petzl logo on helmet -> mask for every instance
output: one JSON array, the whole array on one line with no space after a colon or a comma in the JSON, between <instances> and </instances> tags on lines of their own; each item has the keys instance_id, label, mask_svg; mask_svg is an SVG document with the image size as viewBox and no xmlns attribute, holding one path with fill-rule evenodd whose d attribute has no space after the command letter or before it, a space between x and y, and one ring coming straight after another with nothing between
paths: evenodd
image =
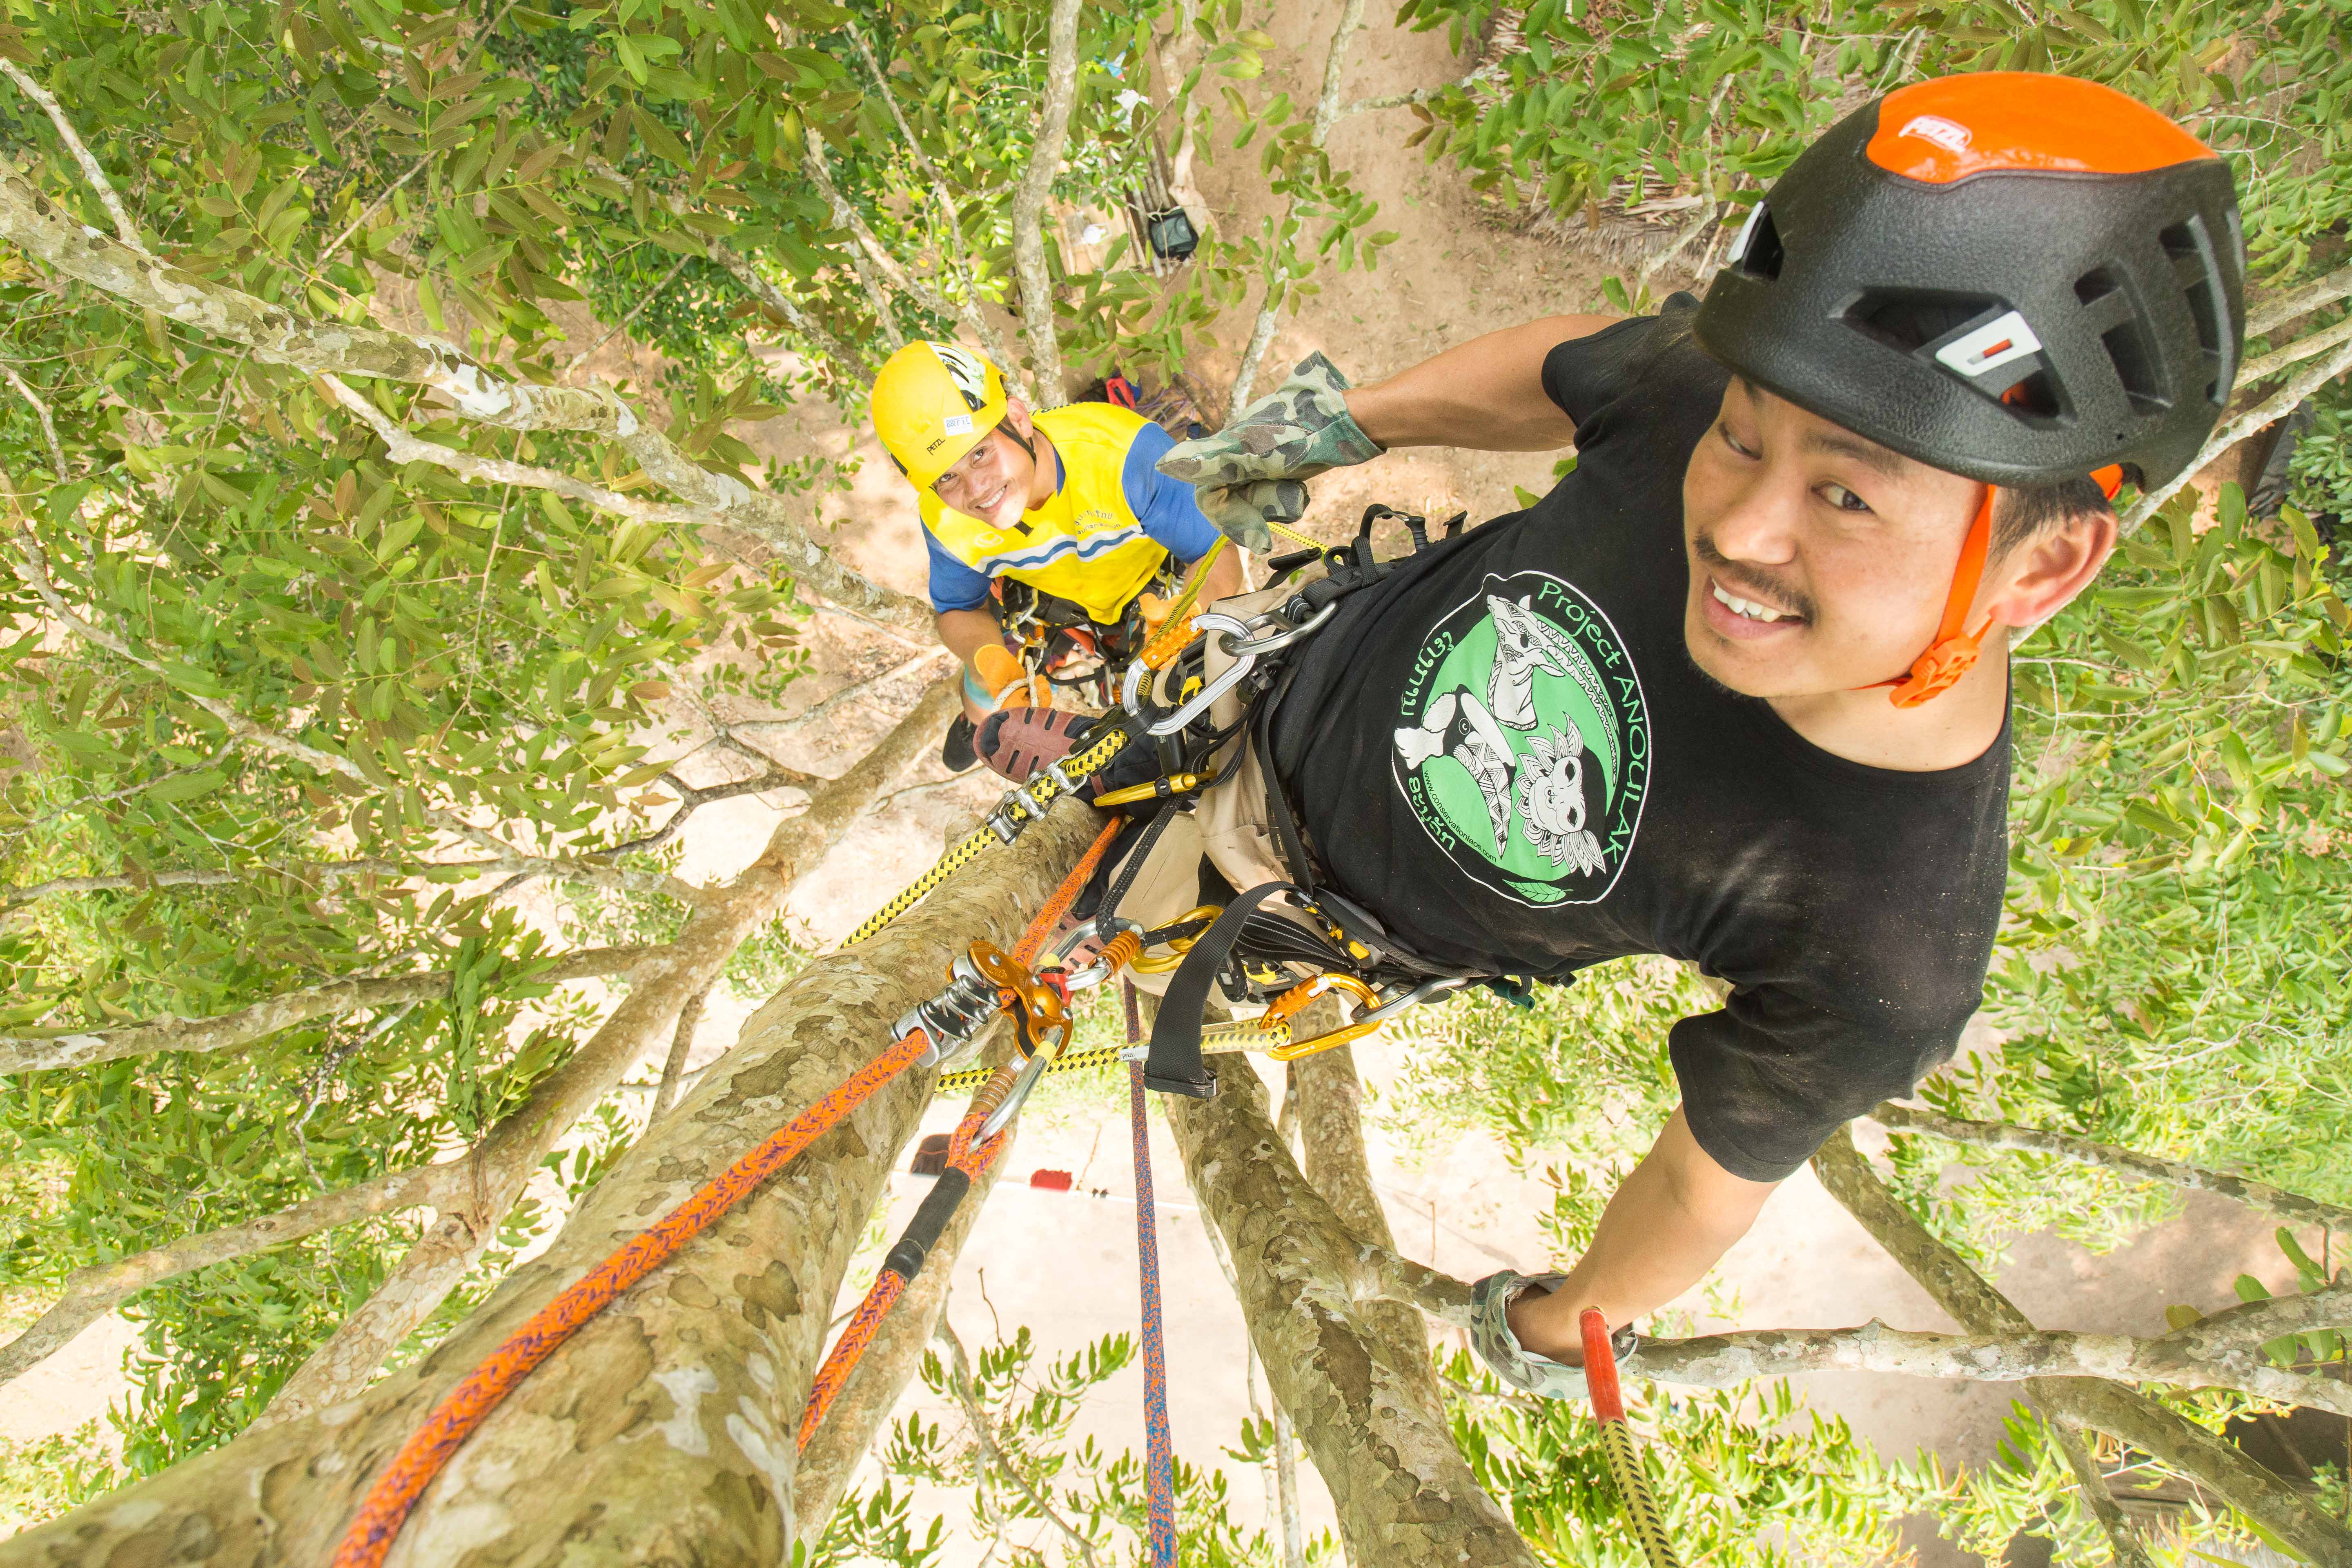
<instances>
[{"instance_id":1,"label":"petzl logo on helmet","mask_svg":"<svg viewBox=\"0 0 2352 1568\"><path fill-rule=\"evenodd\" d=\"M1904 125L1898 136L1916 137L1932 143L1955 155L1968 152L1974 136L1968 127L1942 116L1928 114L1916 116Z\"/></svg>"},{"instance_id":2,"label":"petzl logo on helmet","mask_svg":"<svg viewBox=\"0 0 2352 1568\"><path fill-rule=\"evenodd\" d=\"M978 410L986 400L986 367L979 358L961 347L951 343L934 342L930 345L970 409Z\"/></svg>"},{"instance_id":3,"label":"petzl logo on helmet","mask_svg":"<svg viewBox=\"0 0 2352 1568\"><path fill-rule=\"evenodd\" d=\"M1545 573L1491 576L1431 631L1403 696L1392 738L1391 774L1424 830L1466 874L1509 899L1535 906L1599 901L1611 889L1636 837L1648 783L1651 747L1646 704L1633 663L1606 616L1574 586Z\"/></svg>"}]
</instances>

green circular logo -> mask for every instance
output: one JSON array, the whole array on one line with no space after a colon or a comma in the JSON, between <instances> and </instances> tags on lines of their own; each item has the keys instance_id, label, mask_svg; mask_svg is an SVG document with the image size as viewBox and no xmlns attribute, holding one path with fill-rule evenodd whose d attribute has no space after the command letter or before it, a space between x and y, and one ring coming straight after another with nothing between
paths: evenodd
<instances>
[{"instance_id":1,"label":"green circular logo","mask_svg":"<svg viewBox=\"0 0 2352 1568\"><path fill-rule=\"evenodd\" d=\"M1573 585L1542 572L1486 577L1479 592L1441 619L1424 644L1401 702L1391 756L1392 774L1423 827L1454 861L1484 885L1521 903L1593 903L1607 895L1633 845L1647 784L1651 738L1638 672L1608 617Z\"/></svg>"}]
</instances>

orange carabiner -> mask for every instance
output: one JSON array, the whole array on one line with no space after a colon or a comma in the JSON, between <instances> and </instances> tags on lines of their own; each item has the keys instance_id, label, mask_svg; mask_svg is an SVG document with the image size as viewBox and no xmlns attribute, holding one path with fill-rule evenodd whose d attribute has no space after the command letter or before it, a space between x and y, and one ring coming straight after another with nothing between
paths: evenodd
<instances>
[{"instance_id":1,"label":"orange carabiner","mask_svg":"<svg viewBox=\"0 0 2352 1568\"><path fill-rule=\"evenodd\" d=\"M1317 997L1333 990L1344 992L1368 1009L1381 1005L1381 999L1369 984L1351 975L1327 973L1312 977L1276 999L1269 1007L1265 1019L1281 1024L1286 1033L1291 1019ZM1332 1048L1380 1032L1381 1023L1353 1023L1307 1039L1295 1039L1272 1048L1268 1054L1276 1060L1288 1061Z\"/></svg>"}]
</instances>

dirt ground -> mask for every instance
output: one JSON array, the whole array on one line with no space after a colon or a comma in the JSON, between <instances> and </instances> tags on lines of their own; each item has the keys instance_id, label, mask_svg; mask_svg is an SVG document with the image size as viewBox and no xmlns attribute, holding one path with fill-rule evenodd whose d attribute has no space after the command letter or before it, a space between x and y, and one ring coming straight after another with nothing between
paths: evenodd
<instances>
[{"instance_id":1,"label":"dirt ground","mask_svg":"<svg viewBox=\"0 0 2352 1568\"><path fill-rule=\"evenodd\" d=\"M1374 272L1326 277L1324 291L1282 324L1256 383L1270 391L1291 362L1319 348L1359 382L1378 379L1460 340L1538 316L1601 308L1600 266L1555 239L1506 230L1483 216L1458 178L1400 145L1414 121L1393 110L1346 118L1329 145L1403 237ZM969 1346L1028 1327L1047 1358L1136 1326L1135 1226L1123 1081L1109 1079L1057 1091L1032 1115L957 1270L950 1313ZM2263 1221L2219 1200L2192 1199L2182 1216L2103 1258L2043 1235L2021 1244L1999 1283L2043 1327L2159 1332L2166 1303L2224 1306L2241 1271L2282 1289L2291 1282ZM1713 1281L1743 1326L1832 1326L1880 1318L1901 1328L1953 1328L1811 1178L1800 1173L1773 1197L1755 1230L1721 1264ZM1187 1194L1172 1142L1153 1119L1176 1444L1187 1462L1228 1469L1238 1518L1270 1517L1261 1480L1226 1455L1251 1407L1242 1323ZM1375 1169L1402 1250L1460 1278L1548 1264L1535 1216L1549 1198L1480 1136L1415 1156L1373 1128ZM829 773L853 761L944 667L902 668L919 650L835 616L808 622L815 673L792 685L783 710L733 714L779 763ZM791 915L809 942L832 942L929 862L944 838L993 795L980 773L954 780L927 759L799 890ZM1822 1374L1799 1381L1815 1405L1844 1415L1890 1458L1926 1447L1953 1468L1986 1463L2010 1405L2008 1389L1862 1374ZM1513 486L1547 487L1552 457L1423 451L1392 455L1318 484L1310 524L1334 538L1373 500L1440 517L1465 509L1475 521L1514 509ZM755 437L768 455L858 454L866 460L848 494L824 497L821 517L845 558L883 582L921 593L924 558L911 497L864 431L782 419ZM110 1318L11 1391L0 1408L0 1435L27 1437L79 1425L120 1394L127 1325ZM1380 13L1356 38L1345 83L1350 100L1433 85L1464 74L1440 36L1400 32ZM735 871L754 856L793 794L709 807L686 834L688 879ZM1269 85L1312 102L1338 0L1307 0L1275 10ZM1219 227L1244 233L1266 216L1253 154L1228 153L1196 174ZM1140 1377L1131 1368L1101 1391L1078 1427L1111 1451L1140 1447ZM715 993L698 1036L695 1066L728 1047L752 1004ZM895 668L901 672L816 724L791 723L830 692ZM1907 1536L1923 1565L1973 1562L1916 1527ZM1376 1046L1359 1057L1375 1093L1395 1076L1394 1047ZM1302 1465L1308 1530L1330 1523L1328 1497ZM898 1176L889 1223L895 1231L929 1184ZM1026 1177L1041 1168L1076 1173L1081 1192L1031 1190ZM1230 383L1231 352L1189 368L1206 385ZM950 1412L917 1389L906 1410L952 1422ZM946 1562L978 1563L981 1544L960 1534ZM962 1499L920 1499L961 1521ZM1652 283L1660 294L1690 279L1670 269ZM956 1110L940 1105L925 1130L946 1130ZM1249 319L1236 312L1224 341L1244 341Z\"/></svg>"}]
</instances>

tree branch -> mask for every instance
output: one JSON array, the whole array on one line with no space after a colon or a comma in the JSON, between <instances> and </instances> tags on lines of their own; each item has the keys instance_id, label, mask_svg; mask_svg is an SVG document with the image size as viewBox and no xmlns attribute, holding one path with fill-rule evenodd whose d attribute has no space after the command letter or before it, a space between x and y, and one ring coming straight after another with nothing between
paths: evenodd
<instances>
[{"instance_id":1,"label":"tree branch","mask_svg":"<svg viewBox=\"0 0 2352 1568\"><path fill-rule=\"evenodd\" d=\"M214 1054L229 1051L317 1017L432 999L447 994L455 974L446 970L332 982L272 997L226 1014L194 1019L168 1016L134 1024L100 1029L0 1037L0 1074L74 1068L165 1051ZM645 960L654 950L645 946L617 946L567 954L530 978L533 983L551 984L624 973Z\"/></svg>"},{"instance_id":2,"label":"tree branch","mask_svg":"<svg viewBox=\"0 0 2352 1568\"><path fill-rule=\"evenodd\" d=\"M1229 401L1227 421L1237 418L1251 399L1256 373L1275 332L1279 309L1288 296L1289 272L1287 260L1278 253L1269 269L1265 295L1242 358ZM1324 78L1310 130L1309 146L1321 150L1331 127L1339 116L1339 95L1349 42L1362 22L1363 0L1346 0L1328 52ZM1287 232L1297 217L1301 197L1295 192L1286 201L1282 220L1274 226L1276 236Z\"/></svg>"},{"instance_id":3,"label":"tree branch","mask_svg":"<svg viewBox=\"0 0 2352 1568\"><path fill-rule=\"evenodd\" d=\"M1055 296L1043 242L1042 225L1066 146L1078 70L1077 38L1080 0L1054 0L1048 20L1046 77L1037 134L1015 194L1012 215L1013 250L1022 304L1022 327L1029 347L1037 397L1058 404L1066 395L1057 334Z\"/></svg>"},{"instance_id":4,"label":"tree branch","mask_svg":"<svg viewBox=\"0 0 2352 1568\"><path fill-rule=\"evenodd\" d=\"M1361 1089L1349 1045L1296 1059L1290 1068L1291 1092L1300 1107L1299 1128L1306 1175L1360 1247L1394 1258L1394 1239L1370 1173L1361 1121ZM1366 1315L1381 1334L1404 1352L1400 1359L1408 1378L1417 1370L1423 1384L1413 1392L1426 1404L1443 1408L1443 1395L1431 1365L1428 1334L1417 1310L1366 1303ZM1328 994L1312 1003L1294 1024L1297 1037L1307 1038L1344 1026L1339 998Z\"/></svg>"},{"instance_id":5,"label":"tree branch","mask_svg":"<svg viewBox=\"0 0 2352 1568\"><path fill-rule=\"evenodd\" d=\"M650 1115L656 1119L667 1112L677 1098L686 1062L690 1051L714 981L689 997L680 1009L674 1028L672 1041L662 1068Z\"/></svg>"},{"instance_id":6,"label":"tree branch","mask_svg":"<svg viewBox=\"0 0 2352 1568\"><path fill-rule=\"evenodd\" d=\"M887 289L894 288L936 316L953 317L958 313L945 299L911 276L881 244L863 217L840 192L825 162L826 142L814 130L806 131L803 169L827 201L832 220L850 235L855 246L853 260L874 301L880 325L894 352L907 342L887 305Z\"/></svg>"},{"instance_id":7,"label":"tree branch","mask_svg":"<svg viewBox=\"0 0 2352 1568\"><path fill-rule=\"evenodd\" d=\"M862 761L813 794L808 810L779 823L761 856L741 874L693 906L677 941L649 956L619 1006L562 1067L540 1082L523 1106L502 1120L484 1139L477 1163L481 1194L473 1212L489 1216L477 1226L469 1216L445 1215L415 1245L374 1292L286 1384L257 1426L295 1419L357 1394L391 1353L466 1277L555 1142L611 1091L692 997L709 985L747 937L783 905L800 879L814 870L875 795L930 742L960 696L954 683L940 683Z\"/></svg>"},{"instance_id":8,"label":"tree branch","mask_svg":"<svg viewBox=\"0 0 2352 1568\"><path fill-rule=\"evenodd\" d=\"M2296 1489L2208 1430L2133 1392L2095 1378L2032 1378L2029 1394L2061 1427L2092 1427L2130 1443L2194 1479L2315 1562L2340 1563L2352 1556L2352 1531L2317 1510ZM1885 1188L1843 1128L1825 1142L1811 1162L1822 1184L1947 1312L1974 1334L2032 1334L2032 1323L1919 1221ZM2086 1494L2121 1554L2146 1562L2136 1540L2122 1531L2120 1512L2086 1482ZM2068 1459L2083 1478L2089 1461L2070 1448Z\"/></svg>"},{"instance_id":9,"label":"tree branch","mask_svg":"<svg viewBox=\"0 0 2352 1568\"><path fill-rule=\"evenodd\" d=\"M902 114L888 80L859 29L853 26L847 30L919 172L929 181L932 195L942 213L962 278L957 314L990 356L1006 373L1018 375L1018 365L1009 345L979 306L971 260L974 254L964 235L957 208L944 178Z\"/></svg>"},{"instance_id":10,"label":"tree branch","mask_svg":"<svg viewBox=\"0 0 2352 1568\"><path fill-rule=\"evenodd\" d=\"M415 437L378 408L373 401L331 373L320 373L319 379L335 401L366 423L385 446L387 457L395 464L431 463L477 483L507 485L551 491L600 510L644 521L696 524L716 521L707 508L684 509L654 505L584 482L558 471L496 458L484 458Z\"/></svg>"},{"instance_id":11,"label":"tree branch","mask_svg":"<svg viewBox=\"0 0 2352 1568\"><path fill-rule=\"evenodd\" d=\"M0 56L0 68L16 87L44 110L113 223L121 244L143 255L149 252L103 168L87 148L58 100L13 61Z\"/></svg>"},{"instance_id":12,"label":"tree branch","mask_svg":"<svg viewBox=\"0 0 2352 1568\"><path fill-rule=\"evenodd\" d=\"M461 1200L470 1186L469 1160L462 1157L428 1166L389 1172L346 1188L309 1199L278 1212L195 1235L76 1272L68 1279L63 1299L0 1350L0 1387L46 1359L122 1300L173 1278L369 1217L416 1207L442 1207Z\"/></svg>"},{"instance_id":13,"label":"tree branch","mask_svg":"<svg viewBox=\"0 0 2352 1568\"><path fill-rule=\"evenodd\" d=\"M937 1319L936 1336L950 1352L950 1383L979 1445L989 1464L1012 1481L1039 1515L1055 1527L1091 1568L1099 1568L1092 1542L1064 1520L1029 1478L1023 1474L995 1441L989 1415L974 1384L967 1353L944 1312Z\"/></svg>"},{"instance_id":14,"label":"tree branch","mask_svg":"<svg viewBox=\"0 0 2352 1568\"><path fill-rule=\"evenodd\" d=\"M1881 1103L1869 1113L1871 1119L1890 1129L1929 1136L1946 1142L1988 1149L2040 1153L2114 1172L2129 1178L2211 1193L2301 1224L2318 1225L2352 1235L2352 1210L2303 1196L2258 1181L2155 1157L2069 1134L2006 1123L1963 1120L1889 1101Z\"/></svg>"},{"instance_id":15,"label":"tree branch","mask_svg":"<svg viewBox=\"0 0 2352 1568\"><path fill-rule=\"evenodd\" d=\"M514 382L438 340L340 322L317 323L240 290L210 281L87 229L16 173L0 175L0 237L58 272L186 326L241 343L261 363L423 385L447 397L468 420L507 428L577 430L620 440L639 427L635 415L612 394Z\"/></svg>"},{"instance_id":16,"label":"tree branch","mask_svg":"<svg viewBox=\"0 0 2352 1568\"><path fill-rule=\"evenodd\" d=\"M48 406L16 373L13 366L0 360L0 376L4 376L9 384L32 408L36 414L52 457L53 477L61 484L66 478L67 468L62 447ZM8 64L4 56L0 58L0 65Z\"/></svg>"},{"instance_id":17,"label":"tree branch","mask_svg":"<svg viewBox=\"0 0 2352 1568\"><path fill-rule=\"evenodd\" d=\"M2245 331L2248 336L2266 335L2296 318L2352 296L2352 267L2347 267L2286 293L2257 304L2251 310Z\"/></svg>"},{"instance_id":18,"label":"tree branch","mask_svg":"<svg viewBox=\"0 0 2352 1568\"><path fill-rule=\"evenodd\" d=\"M760 304L781 317L796 331L833 358L851 375L862 383L871 381L873 371L863 354L850 347L804 312L798 304L759 271L749 259L721 241L709 242L710 258L728 271Z\"/></svg>"},{"instance_id":19,"label":"tree branch","mask_svg":"<svg viewBox=\"0 0 2352 1568\"><path fill-rule=\"evenodd\" d=\"M2352 315L2330 326L2307 334L2243 363L2236 384L2242 388L2252 387L2281 373L2284 368L2352 340Z\"/></svg>"},{"instance_id":20,"label":"tree branch","mask_svg":"<svg viewBox=\"0 0 2352 1568\"><path fill-rule=\"evenodd\" d=\"M2352 366L2352 342L2344 342L2316 364L2290 379L2284 387L2262 403L2230 420L2213 434L2189 466L2171 480L2135 502L2123 521L2126 531L2141 524L2202 469L2245 437L2287 414L2318 388Z\"/></svg>"},{"instance_id":21,"label":"tree branch","mask_svg":"<svg viewBox=\"0 0 2352 1568\"><path fill-rule=\"evenodd\" d=\"M1404 93L1363 99L1349 103L1339 111L1340 117L1351 116L1358 113L1424 103L1448 90L1466 89L1482 81L1497 79L1505 74L1501 64L1490 63L1480 67L1455 81L1431 88L1417 89Z\"/></svg>"}]
</instances>

